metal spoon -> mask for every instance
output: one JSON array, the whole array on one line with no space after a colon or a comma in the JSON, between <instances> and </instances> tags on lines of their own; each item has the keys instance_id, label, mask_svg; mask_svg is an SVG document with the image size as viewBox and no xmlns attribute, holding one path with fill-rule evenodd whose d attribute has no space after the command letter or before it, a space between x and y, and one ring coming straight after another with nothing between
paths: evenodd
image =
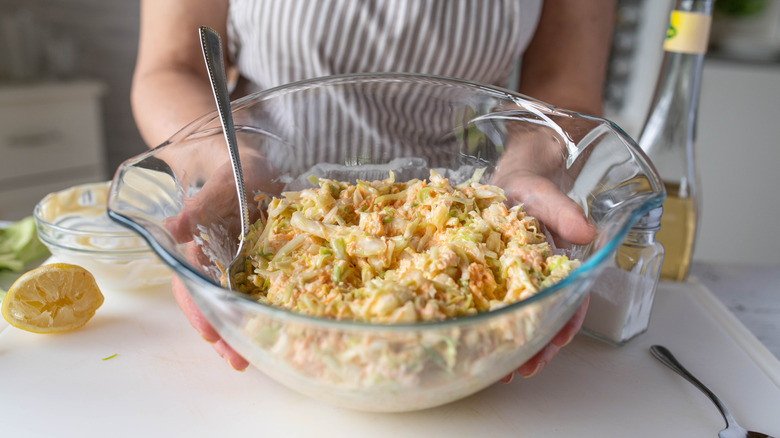
<instances>
[{"instance_id":1,"label":"metal spoon","mask_svg":"<svg viewBox=\"0 0 780 438\"><path fill-rule=\"evenodd\" d=\"M719 432L718 436L721 438L772 438L771 436L758 432L746 430L737 423L720 399L678 362L671 352L665 347L658 345L652 345L650 350L654 357L690 382L709 397L717 407L725 420L727 427Z\"/></svg>"},{"instance_id":2,"label":"metal spoon","mask_svg":"<svg viewBox=\"0 0 780 438\"><path fill-rule=\"evenodd\" d=\"M216 100L217 108L230 156L239 203L241 224L241 232L239 244L236 255L226 270L227 287L233 289L231 280L236 273L244 270L245 261L244 250L245 236L249 227L249 215L244 182L231 110L222 50L221 38L213 29L202 25L199 29L202 50L208 71L213 94Z\"/></svg>"}]
</instances>

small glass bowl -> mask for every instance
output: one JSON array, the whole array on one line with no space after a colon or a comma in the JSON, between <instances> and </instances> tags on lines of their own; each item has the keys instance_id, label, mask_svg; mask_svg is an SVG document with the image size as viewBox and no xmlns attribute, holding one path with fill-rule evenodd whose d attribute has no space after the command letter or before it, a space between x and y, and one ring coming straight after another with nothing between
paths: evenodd
<instances>
[{"instance_id":1,"label":"small glass bowl","mask_svg":"<svg viewBox=\"0 0 780 438\"><path fill-rule=\"evenodd\" d=\"M39 239L48 247L55 260L81 266L92 272L102 290L132 290L159 285L170 281L171 271L150 248L144 239L108 218L106 211L109 181L75 186L61 191L48 194L35 206L34 213Z\"/></svg>"}]
</instances>

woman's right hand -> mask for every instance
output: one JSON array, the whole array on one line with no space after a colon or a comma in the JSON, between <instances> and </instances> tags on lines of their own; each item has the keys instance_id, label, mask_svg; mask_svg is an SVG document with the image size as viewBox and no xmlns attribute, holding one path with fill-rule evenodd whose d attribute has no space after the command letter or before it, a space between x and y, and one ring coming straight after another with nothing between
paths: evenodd
<instances>
[{"instance_id":1,"label":"woman's right hand","mask_svg":"<svg viewBox=\"0 0 780 438\"><path fill-rule=\"evenodd\" d=\"M561 188L566 182L561 170L565 168L566 150L553 136L531 131L525 131L510 138L507 149L500 159L490 183L503 188L507 196L511 201L522 204L525 212L536 218L548 228L559 242L565 245L572 244L586 245L595 238L596 230L593 224L588 221L581 207L566 195ZM525 377L531 377L535 375L550 362L560 349L571 341L582 326L590 298L587 296L574 314L548 344L533 357L503 379L503 383L509 383L515 374Z\"/></svg>"},{"instance_id":2,"label":"woman's right hand","mask_svg":"<svg viewBox=\"0 0 780 438\"><path fill-rule=\"evenodd\" d=\"M184 198L182 210L175 216L166 219L165 225L168 230L179 243L189 242L195 236L199 235L198 224L207 223L216 218L228 225L232 235L239 235L241 222L236 183L231 163L225 160L210 174L204 171L205 183L194 195ZM251 148L241 148L240 158L246 193L246 198L250 212L250 222L258 218L255 197L259 194L279 195L284 185L278 181L279 173L263 155ZM224 156L227 156L227 147L223 144L218 147L217 142L211 146L224 149ZM211 156L221 156L216 153Z\"/></svg>"},{"instance_id":3,"label":"woman's right hand","mask_svg":"<svg viewBox=\"0 0 780 438\"><path fill-rule=\"evenodd\" d=\"M209 265L213 263L194 242L194 237L202 234L197 225L208 223L219 217L219 222L228 227L227 235L236 236L240 233L240 211L232 165L228 162L223 162L208 176L201 189L192 196L185 198L182 209L177 215L166 219L165 226L177 242L186 244L187 257L194 266ZM191 324L235 370L244 370L249 363L223 340L193 302L184 285L178 277L174 276L172 282L172 291L179 306ZM265 157L250 148L242 148L240 155L247 199L251 207L250 211L257 211L254 194L260 192L264 193L279 194L283 187L276 179L278 173ZM226 149L226 145L215 142L209 147ZM224 155L214 150L212 154L200 156L220 157ZM176 163L175 157L168 157L169 161Z\"/></svg>"},{"instance_id":4,"label":"woman's right hand","mask_svg":"<svg viewBox=\"0 0 780 438\"><path fill-rule=\"evenodd\" d=\"M191 298L185 287L177 275L172 276L172 292L179 306L192 326L199 332L202 337L212 345L213 349L231 365L236 370L241 371L247 368L249 364L247 360L230 347L220 336L213 327L206 319L194 303Z\"/></svg>"},{"instance_id":5,"label":"woman's right hand","mask_svg":"<svg viewBox=\"0 0 780 438\"><path fill-rule=\"evenodd\" d=\"M574 178L563 173L568 153L562 143L550 134L545 132L526 131L513 133L510 127L510 137L505 151L499 160L490 183L503 188L510 202L521 203L525 212L539 220L558 238L572 244L586 245L592 241L595 236L595 227L585 216L582 208L565 194L561 186L570 185Z\"/></svg>"}]
</instances>

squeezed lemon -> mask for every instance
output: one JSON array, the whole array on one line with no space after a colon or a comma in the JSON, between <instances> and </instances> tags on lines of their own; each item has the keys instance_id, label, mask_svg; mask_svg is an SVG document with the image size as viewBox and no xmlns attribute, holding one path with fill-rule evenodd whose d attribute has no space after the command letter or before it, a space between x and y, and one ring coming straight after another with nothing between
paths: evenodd
<instances>
[{"instance_id":1,"label":"squeezed lemon","mask_svg":"<svg viewBox=\"0 0 780 438\"><path fill-rule=\"evenodd\" d=\"M64 332L83 327L94 315L96 310L103 304L104 298L92 274L81 266L63 263L56 263L41 266L25 273L14 282L2 300L1 313L8 323L20 329L36 333L47 333Z\"/></svg>"}]
</instances>

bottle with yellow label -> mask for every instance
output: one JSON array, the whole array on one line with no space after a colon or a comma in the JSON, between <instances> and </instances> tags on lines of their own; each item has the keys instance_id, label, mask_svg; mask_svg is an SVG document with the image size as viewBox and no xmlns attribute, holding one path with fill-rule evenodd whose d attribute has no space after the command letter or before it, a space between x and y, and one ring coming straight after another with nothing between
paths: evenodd
<instances>
[{"instance_id":1,"label":"bottle with yellow label","mask_svg":"<svg viewBox=\"0 0 780 438\"><path fill-rule=\"evenodd\" d=\"M672 12L664 45L664 56L650 112L639 139L639 144L651 159L666 186L667 198L664 203L660 230L656 236L666 249L661 274L661 279L683 281L687 278L694 246L701 202L701 194L696 162L696 123L701 79L704 56L707 48L714 0L677 0Z\"/></svg>"}]
</instances>

